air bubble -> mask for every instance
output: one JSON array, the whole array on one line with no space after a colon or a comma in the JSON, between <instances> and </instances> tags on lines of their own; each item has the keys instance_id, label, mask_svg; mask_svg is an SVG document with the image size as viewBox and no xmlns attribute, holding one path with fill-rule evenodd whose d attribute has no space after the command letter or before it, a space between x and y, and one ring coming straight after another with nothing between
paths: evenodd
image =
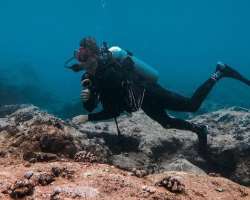
<instances>
[{"instance_id":1,"label":"air bubble","mask_svg":"<svg viewBox=\"0 0 250 200\"><path fill-rule=\"evenodd\" d=\"M101 4L102 8L105 8L107 3L106 2L105 0L101 0Z\"/></svg>"}]
</instances>

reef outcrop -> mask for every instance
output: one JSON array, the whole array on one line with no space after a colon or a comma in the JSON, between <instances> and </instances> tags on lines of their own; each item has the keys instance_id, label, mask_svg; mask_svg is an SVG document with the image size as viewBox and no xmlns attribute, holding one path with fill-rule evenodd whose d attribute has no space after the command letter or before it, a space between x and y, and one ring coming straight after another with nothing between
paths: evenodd
<instances>
[{"instance_id":1,"label":"reef outcrop","mask_svg":"<svg viewBox=\"0 0 250 200\"><path fill-rule=\"evenodd\" d=\"M122 116L118 120L122 135L118 136L114 122L87 123L76 127L71 121L65 121L47 113L32 105L11 105L0 107L0 199L21 198L25 196L35 199L111 199L152 199L211 199L215 197L226 200L241 199L250 199L250 139L250 112L246 109L234 107L198 116L190 120L196 123L203 123L208 125L210 134L208 156L204 157L197 153L197 135L191 132L171 129L165 130L158 124L150 119L142 112L134 113L132 117Z\"/></svg>"}]
</instances>

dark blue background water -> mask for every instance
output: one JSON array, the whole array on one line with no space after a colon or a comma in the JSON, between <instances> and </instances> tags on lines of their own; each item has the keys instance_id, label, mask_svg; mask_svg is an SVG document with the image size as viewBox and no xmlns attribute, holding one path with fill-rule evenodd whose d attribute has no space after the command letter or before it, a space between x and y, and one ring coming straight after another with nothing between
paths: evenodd
<instances>
[{"instance_id":1,"label":"dark blue background water","mask_svg":"<svg viewBox=\"0 0 250 200\"><path fill-rule=\"evenodd\" d=\"M76 0L70 1L62 0L46 1L23 0L0 1L0 84L0 98L2 103L33 103L56 113L62 113L61 109L63 105L78 102L80 86L78 75L64 69L64 61L71 56L74 48L78 47L79 40L85 36L92 35L100 42L104 40L113 45L117 45L130 50L137 56L155 67L161 74L160 84L186 95L191 95L196 87L213 72L217 61L222 61L230 64L250 78L250 28L249 24L250 14L249 10L250 2L246 0L237 1L233 0L214 0L206 1L194 0L190 1L180 0L171 1L159 0L154 1L130 0L125 1L111 0ZM223 80L217 86L206 103L210 105L220 105L224 106L235 105L249 107L250 89L234 80Z\"/></svg>"}]
</instances>

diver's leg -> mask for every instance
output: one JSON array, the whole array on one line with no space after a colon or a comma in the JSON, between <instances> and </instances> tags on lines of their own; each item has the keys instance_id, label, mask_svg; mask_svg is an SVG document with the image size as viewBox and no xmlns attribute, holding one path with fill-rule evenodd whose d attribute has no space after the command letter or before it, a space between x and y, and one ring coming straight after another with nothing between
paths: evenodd
<instances>
[{"instance_id":1,"label":"diver's leg","mask_svg":"<svg viewBox=\"0 0 250 200\"><path fill-rule=\"evenodd\" d=\"M226 64L224 64L220 62L218 62L216 69L216 71L220 71L221 73L221 78L224 77L232 78L240 81L248 85L249 87L250 85L250 80L245 77L234 69L228 65Z\"/></svg>"},{"instance_id":2,"label":"diver's leg","mask_svg":"<svg viewBox=\"0 0 250 200\"><path fill-rule=\"evenodd\" d=\"M167 90L168 89L163 88L159 85L155 86L155 88L153 88L154 92L154 94L158 100L163 106L164 104L164 109L173 110L171 111L190 112L196 112L200 107L202 103L208 95L216 83L216 82L217 81L212 78L210 78L205 82L196 90L194 94L191 98L183 96L175 92Z\"/></svg>"},{"instance_id":3,"label":"diver's leg","mask_svg":"<svg viewBox=\"0 0 250 200\"><path fill-rule=\"evenodd\" d=\"M195 112L199 109L201 105L208 95L213 88L217 81L221 79L226 77L233 78L237 80L239 80L248 85L250 85L250 80L249 80L244 77L239 73L238 72L227 65L220 63L218 63L216 69L216 70L209 79L202 84L195 92L191 98L185 97L174 92L165 89L160 86L157 86L155 90L156 90L155 95L157 95L160 101L165 105L165 109L174 110L172 111L191 112Z\"/></svg>"},{"instance_id":4,"label":"diver's leg","mask_svg":"<svg viewBox=\"0 0 250 200\"><path fill-rule=\"evenodd\" d=\"M203 102L206 98L212 89L216 82L222 78L231 78L242 81L244 83L248 85L250 85L250 80L247 79L238 72L232 68L227 65L222 63L218 63L216 67L216 70L208 80L197 89L191 98L187 102L186 100L186 105L189 110L194 112L198 110Z\"/></svg>"},{"instance_id":5,"label":"diver's leg","mask_svg":"<svg viewBox=\"0 0 250 200\"><path fill-rule=\"evenodd\" d=\"M205 153L207 148L207 136L208 130L207 132L207 127L203 125L199 125L180 119L170 117L165 111L163 107L162 106L158 104L156 105L144 103L142 107L143 111L152 119L157 122L165 128L173 128L183 130L188 130L196 133L198 137L199 141L199 150L201 153Z\"/></svg>"}]
</instances>

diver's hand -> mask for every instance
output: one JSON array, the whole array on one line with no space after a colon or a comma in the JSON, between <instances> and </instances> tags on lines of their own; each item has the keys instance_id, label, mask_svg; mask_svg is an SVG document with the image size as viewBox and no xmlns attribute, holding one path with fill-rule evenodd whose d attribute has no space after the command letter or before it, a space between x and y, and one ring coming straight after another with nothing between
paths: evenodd
<instances>
[{"instance_id":1,"label":"diver's hand","mask_svg":"<svg viewBox=\"0 0 250 200\"><path fill-rule=\"evenodd\" d=\"M81 96L80 94L81 99L83 102L87 102L90 98L90 90L89 89L85 89L81 91Z\"/></svg>"},{"instance_id":2,"label":"diver's hand","mask_svg":"<svg viewBox=\"0 0 250 200\"><path fill-rule=\"evenodd\" d=\"M74 117L72 120L73 124L78 125L86 123L88 120L88 115L81 115Z\"/></svg>"},{"instance_id":3,"label":"diver's hand","mask_svg":"<svg viewBox=\"0 0 250 200\"><path fill-rule=\"evenodd\" d=\"M86 88L88 88L92 86L92 83L90 79L88 78L85 79L81 81L81 85Z\"/></svg>"}]
</instances>

